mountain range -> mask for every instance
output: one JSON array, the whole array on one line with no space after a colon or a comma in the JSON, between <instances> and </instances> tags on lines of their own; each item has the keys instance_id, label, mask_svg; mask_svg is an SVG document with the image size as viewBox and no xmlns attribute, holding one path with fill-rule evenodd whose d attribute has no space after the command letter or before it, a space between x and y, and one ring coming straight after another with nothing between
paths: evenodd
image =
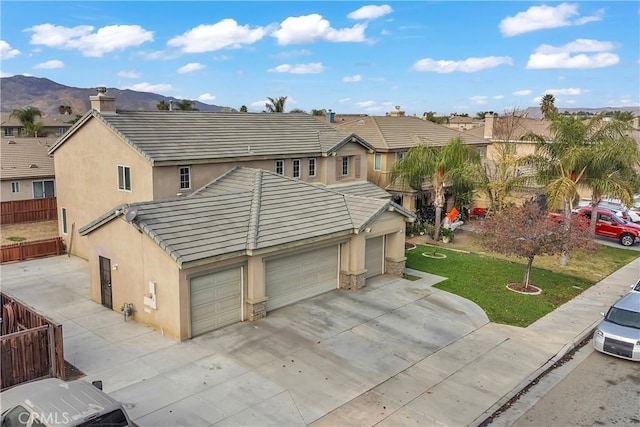
<instances>
[{"instance_id":1,"label":"mountain range","mask_svg":"<svg viewBox=\"0 0 640 427\"><path fill-rule=\"evenodd\" d=\"M97 94L96 88L79 88L66 86L45 78L20 75L0 78L0 112L11 112L16 109L30 106L38 108L44 114L57 114L61 105L71 106L73 114L83 114L90 109L90 102L89 97ZM107 88L107 94L117 98L117 108L123 110L143 110L152 111L157 109L157 104L161 101L176 103L179 99L148 92L141 92L130 90L122 90L114 88ZM232 110L222 106L206 104L198 101L193 101L193 107L201 111L210 111L215 112Z\"/></svg>"}]
</instances>

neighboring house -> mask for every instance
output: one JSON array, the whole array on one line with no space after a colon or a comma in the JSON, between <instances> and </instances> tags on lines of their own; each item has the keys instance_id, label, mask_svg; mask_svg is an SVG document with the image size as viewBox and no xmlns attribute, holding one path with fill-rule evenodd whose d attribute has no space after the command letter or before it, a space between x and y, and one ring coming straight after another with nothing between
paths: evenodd
<instances>
[{"instance_id":1,"label":"neighboring house","mask_svg":"<svg viewBox=\"0 0 640 427\"><path fill-rule=\"evenodd\" d=\"M236 322L263 318L268 312L303 299L336 289L358 289L365 285L366 279L382 274L402 275L404 268L405 223L414 221L413 214L388 200L346 195L270 171L237 166L187 197L119 205L79 230L88 242L92 300L114 309L132 307L135 320L151 325L176 340L184 340Z\"/></svg>"},{"instance_id":2,"label":"neighboring house","mask_svg":"<svg viewBox=\"0 0 640 427\"><path fill-rule=\"evenodd\" d=\"M432 122L415 117L405 116L402 111L392 111L386 116L365 116L349 122L333 124L336 129L358 135L374 146L375 152L370 153L368 157L368 180L385 189L394 196L394 200L410 211L414 211L418 208L417 204L418 198L415 191L399 180L392 184L389 179L394 166L411 148L423 144L438 146L444 146L452 139L461 136L460 132ZM479 137L468 135L462 135L464 141L477 147L482 157L485 156L487 141ZM425 189L429 188L427 183Z\"/></svg>"},{"instance_id":3,"label":"neighboring house","mask_svg":"<svg viewBox=\"0 0 640 427\"><path fill-rule=\"evenodd\" d=\"M237 165L267 170L304 181L326 185L366 185L367 168L366 156L374 150L373 146L354 134L341 132L307 114L219 113L192 111L116 111L116 99L103 93L91 97L92 107L50 150L56 162L60 232L70 252L85 259L90 256L85 238L78 236L78 229L116 205L186 196Z\"/></svg>"},{"instance_id":4,"label":"neighboring house","mask_svg":"<svg viewBox=\"0 0 640 427\"><path fill-rule=\"evenodd\" d=\"M75 117L70 115L51 114L35 118L35 123L40 122L44 125L38 133L44 137L58 137L64 134L73 124ZM21 122L9 112L2 112L0 115L0 134L2 138L15 138L23 136L23 126Z\"/></svg>"},{"instance_id":5,"label":"neighboring house","mask_svg":"<svg viewBox=\"0 0 640 427\"><path fill-rule=\"evenodd\" d=\"M0 198L3 202L8 201L55 197L56 194L53 157L49 156L48 151L56 139L38 138L0 138L0 181L1 185Z\"/></svg>"},{"instance_id":6,"label":"neighboring house","mask_svg":"<svg viewBox=\"0 0 640 427\"><path fill-rule=\"evenodd\" d=\"M466 116L454 116L448 119L448 123L444 124L444 126L460 131L464 131L472 129L482 125L483 124L482 120L477 120L474 118Z\"/></svg>"}]
</instances>

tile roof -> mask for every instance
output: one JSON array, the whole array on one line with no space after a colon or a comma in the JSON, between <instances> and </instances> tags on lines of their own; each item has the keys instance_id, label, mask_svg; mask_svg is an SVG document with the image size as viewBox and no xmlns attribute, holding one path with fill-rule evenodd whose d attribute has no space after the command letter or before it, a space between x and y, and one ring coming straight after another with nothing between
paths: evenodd
<instances>
[{"instance_id":1,"label":"tile roof","mask_svg":"<svg viewBox=\"0 0 640 427\"><path fill-rule=\"evenodd\" d=\"M210 161L214 159L228 159L250 157L293 155L319 155L332 152L347 142L354 140L369 150L374 150L372 146L357 136L339 131L307 114L202 112L198 111L119 111L114 114L102 114L92 109L77 125L61 138L51 150L53 152L74 134L74 130L92 117L97 118L115 131L123 139L153 164L157 162Z\"/></svg>"},{"instance_id":2,"label":"tile roof","mask_svg":"<svg viewBox=\"0 0 640 427\"><path fill-rule=\"evenodd\" d=\"M495 118L493 126L492 136L491 140L499 140L520 141L528 133L533 133L550 139L551 135L550 126L551 122L546 120L518 117L514 118L512 116ZM480 138L484 138L486 121L484 125L462 132L462 134L475 136Z\"/></svg>"},{"instance_id":3,"label":"tile roof","mask_svg":"<svg viewBox=\"0 0 640 427\"><path fill-rule=\"evenodd\" d=\"M344 195L318 186L258 169L236 167L187 197L161 201L146 202L117 207L79 230L82 235L86 235L128 210L135 209L136 213L133 224L152 238L181 266L200 262L204 260L249 254L257 250L298 243L311 239L315 240L350 234L363 227L375 216L391 207L410 219L413 215L389 200L375 199Z\"/></svg>"},{"instance_id":4,"label":"tile roof","mask_svg":"<svg viewBox=\"0 0 640 427\"><path fill-rule=\"evenodd\" d=\"M367 181L344 184L336 184L325 186L327 188L340 193L350 195L383 199L387 198L391 198L391 195L377 185ZM323 186L323 184L317 184Z\"/></svg>"},{"instance_id":5,"label":"tile roof","mask_svg":"<svg viewBox=\"0 0 640 427\"><path fill-rule=\"evenodd\" d=\"M335 124L335 128L347 132L352 132L362 137L380 151L407 149L424 143L435 145L445 145L453 138L461 136L459 131L420 118L408 116L395 117L387 116L367 116L345 123ZM486 144L486 140L470 135L462 135L467 144Z\"/></svg>"},{"instance_id":6,"label":"tile roof","mask_svg":"<svg viewBox=\"0 0 640 427\"><path fill-rule=\"evenodd\" d=\"M36 117L36 122L42 122L44 127L71 127L72 125L71 121L75 120L75 115L70 115L50 114ZM5 127L23 127L22 123L14 116L9 112L0 112L0 126Z\"/></svg>"},{"instance_id":7,"label":"tile roof","mask_svg":"<svg viewBox=\"0 0 640 427\"><path fill-rule=\"evenodd\" d=\"M48 150L55 140L50 138L3 138L0 142L0 175L2 180L50 177L54 177L54 163L53 158L48 155Z\"/></svg>"}]
</instances>

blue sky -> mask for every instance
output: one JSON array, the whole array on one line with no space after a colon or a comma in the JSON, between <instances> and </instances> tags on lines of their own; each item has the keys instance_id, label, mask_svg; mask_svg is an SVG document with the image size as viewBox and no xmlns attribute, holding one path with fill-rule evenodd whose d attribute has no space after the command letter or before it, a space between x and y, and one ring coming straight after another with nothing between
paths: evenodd
<instances>
[{"instance_id":1,"label":"blue sky","mask_svg":"<svg viewBox=\"0 0 640 427\"><path fill-rule=\"evenodd\" d=\"M617 2L432 1L372 2L330 1L244 1L38 2L2 0L1 7L0 55L2 76L21 74L45 77L65 85L77 87L104 86L145 91L237 108L244 104L252 111L262 111L267 97L287 96L286 109L331 109L339 113L383 114L399 106L410 115L434 110L440 114L507 110L539 105L541 95L552 92L560 109L640 105L640 5L637 1Z\"/></svg>"}]
</instances>

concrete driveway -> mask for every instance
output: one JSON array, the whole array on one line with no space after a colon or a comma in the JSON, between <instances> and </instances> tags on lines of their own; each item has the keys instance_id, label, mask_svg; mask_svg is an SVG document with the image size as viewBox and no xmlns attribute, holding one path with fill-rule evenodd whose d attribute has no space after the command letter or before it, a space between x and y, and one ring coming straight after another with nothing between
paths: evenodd
<instances>
[{"instance_id":1,"label":"concrete driveway","mask_svg":"<svg viewBox=\"0 0 640 427\"><path fill-rule=\"evenodd\" d=\"M101 379L107 392L124 403L133 419L142 426L171 425L197 426L212 425L308 425L349 402L358 402L373 411L386 409L370 391L379 386L399 405L405 393L416 393L418 388L426 389L428 385L415 380L412 391L406 388L406 371L420 369L419 363L442 348L488 323L485 313L472 302L431 287L443 278L431 275L414 282L387 276L371 279L366 288L358 291L335 291L270 313L266 319L254 323L242 322L180 344L163 336L160 332L132 321L124 322L123 316L89 300L87 262L74 257L61 256L1 266L2 289L63 324L65 358L86 374L88 380Z\"/></svg>"}]
</instances>

